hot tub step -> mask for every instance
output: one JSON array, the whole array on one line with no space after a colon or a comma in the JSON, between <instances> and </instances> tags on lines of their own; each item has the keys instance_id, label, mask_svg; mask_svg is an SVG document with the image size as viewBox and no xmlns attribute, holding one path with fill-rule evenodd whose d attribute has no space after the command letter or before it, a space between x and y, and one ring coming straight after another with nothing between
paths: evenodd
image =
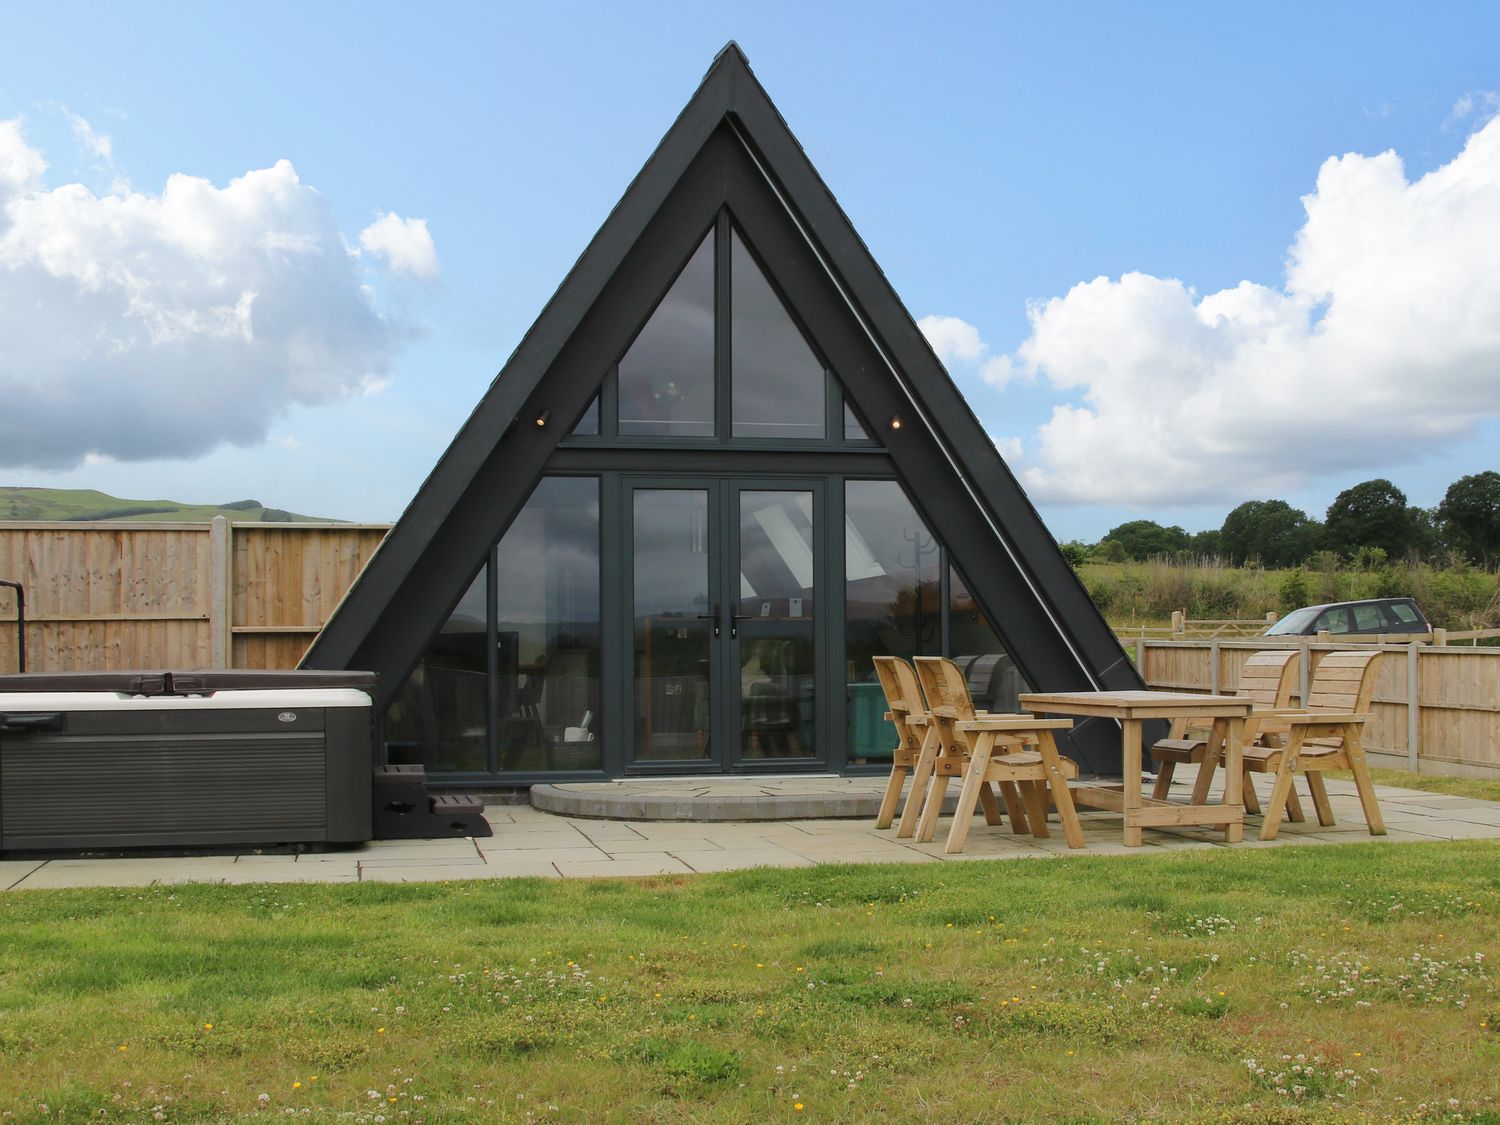
<instances>
[{"instance_id":1,"label":"hot tub step","mask_svg":"<svg viewBox=\"0 0 1500 1125\"><path fill-rule=\"evenodd\" d=\"M424 768L418 764L376 767L373 778L373 804L374 834L376 839L409 839L492 836L492 829L483 816L483 801L476 796L461 794L430 794L427 788Z\"/></svg>"}]
</instances>

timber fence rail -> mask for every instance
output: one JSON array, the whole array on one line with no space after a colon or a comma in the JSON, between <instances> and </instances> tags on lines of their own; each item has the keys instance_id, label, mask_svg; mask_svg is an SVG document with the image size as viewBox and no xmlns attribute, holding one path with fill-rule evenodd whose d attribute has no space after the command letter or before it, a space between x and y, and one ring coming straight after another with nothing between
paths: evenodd
<instances>
[{"instance_id":1,"label":"timber fence rail","mask_svg":"<svg viewBox=\"0 0 1500 1125\"><path fill-rule=\"evenodd\" d=\"M1372 643L1381 650L1370 722L1364 739L1373 764L1424 772L1500 778L1500 648L1359 641L1361 649ZM1145 639L1137 643L1136 662L1144 680L1153 689L1214 693L1232 691L1238 686L1240 668L1252 653L1266 649L1295 648L1302 651L1300 698L1305 698L1310 675L1325 654L1351 648L1345 639L1330 641L1314 637L1165 640Z\"/></svg>"},{"instance_id":2,"label":"timber fence rail","mask_svg":"<svg viewBox=\"0 0 1500 1125\"><path fill-rule=\"evenodd\" d=\"M55 672L144 668L293 668L386 535L390 525L235 522L220 517L209 523L143 522L62 522L0 523L0 576L25 586L28 670ZM0 673L15 671L18 663L15 592L0 587Z\"/></svg>"}]
</instances>

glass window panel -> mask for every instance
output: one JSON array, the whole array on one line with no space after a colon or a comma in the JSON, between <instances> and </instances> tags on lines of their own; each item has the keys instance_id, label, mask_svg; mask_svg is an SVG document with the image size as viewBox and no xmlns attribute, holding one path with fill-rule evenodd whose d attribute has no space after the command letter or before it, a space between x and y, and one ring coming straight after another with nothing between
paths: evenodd
<instances>
[{"instance_id":1,"label":"glass window panel","mask_svg":"<svg viewBox=\"0 0 1500 1125\"><path fill-rule=\"evenodd\" d=\"M488 566L482 568L387 710L383 729L390 763L423 765L433 773L488 772L486 596Z\"/></svg>"},{"instance_id":2,"label":"glass window panel","mask_svg":"<svg viewBox=\"0 0 1500 1125\"><path fill-rule=\"evenodd\" d=\"M733 435L737 437L763 437L819 439L825 438L825 370L737 233L731 231L731 368Z\"/></svg>"},{"instance_id":3,"label":"glass window panel","mask_svg":"<svg viewBox=\"0 0 1500 1125\"><path fill-rule=\"evenodd\" d=\"M596 395L570 433L574 436L597 436L599 432L599 399Z\"/></svg>"},{"instance_id":4,"label":"glass window panel","mask_svg":"<svg viewBox=\"0 0 1500 1125\"><path fill-rule=\"evenodd\" d=\"M871 440L868 433L855 415L846 401L843 407L844 431L844 440L857 440L864 441Z\"/></svg>"},{"instance_id":5,"label":"glass window panel","mask_svg":"<svg viewBox=\"0 0 1500 1125\"><path fill-rule=\"evenodd\" d=\"M813 562L813 494L808 491L743 491L739 492L739 557L741 576L739 668L741 708L740 754L746 759L811 756L815 751L814 577Z\"/></svg>"},{"instance_id":6,"label":"glass window panel","mask_svg":"<svg viewBox=\"0 0 1500 1125\"><path fill-rule=\"evenodd\" d=\"M850 762L889 761L897 740L893 727L883 720L884 698L874 674L873 655L940 655L941 638L941 592L938 542L919 518L897 481L848 481L845 487L846 523L845 531L846 681L848 688L848 745Z\"/></svg>"},{"instance_id":7,"label":"glass window panel","mask_svg":"<svg viewBox=\"0 0 1500 1125\"><path fill-rule=\"evenodd\" d=\"M711 229L618 365L619 432L625 435L714 436L714 233Z\"/></svg>"},{"instance_id":8,"label":"glass window panel","mask_svg":"<svg viewBox=\"0 0 1500 1125\"><path fill-rule=\"evenodd\" d=\"M498 627L498 704L497 747L502 772L601 768L599 732L601 659L599 523L599 485L596 477L544 477L499 543L494 588Z\"/></svg>"},{"instance_id":9,"label":"glass window panel","mask_svg":"<svg viewBox=\"0 0 1500 1125\"><path fill-rule=\"evenodd\" d=\"M703 759L710 754L710 619L709 594L708 492L697 489L636 489L633 494L633 528L634 752L637 761Z\"/></svg>"},{"instance_id":10,"label":"glass window panel","mask_svg":"<svg viewBox=\"0 0 1500 1125\"><path fill-rule=\"evenodd\" d=\"M956 662L965 676L976 708L999 713L1015 713L1021 710L1018 699L1021 693L1032 690L984 615L956 568L949 567L949 657Z\"/></svg>"}]
</instances>

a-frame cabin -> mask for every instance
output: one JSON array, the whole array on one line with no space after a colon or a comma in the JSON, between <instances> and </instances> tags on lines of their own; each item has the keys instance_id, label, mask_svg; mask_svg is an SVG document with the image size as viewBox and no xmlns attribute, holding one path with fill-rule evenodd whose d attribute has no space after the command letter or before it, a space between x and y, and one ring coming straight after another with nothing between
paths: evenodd
<instances>
[{"instance_id":1,"label":"a-frame cabin","mask_svg":"<svg viewBox=\"0 0 1500 1125\"><path fill-rule=\"evenodd\" d=\"M870 657L946 653L962 661L982 707L1013 709L1017 690L1137 689L1142 683L1009 469L732 42L557 291L304 659L303 667L375 670L382 680L383 739L391 762L422 762L435 779L500 784L619 774L881 770L894 745ZM1119 772L1118 728L1095 721L1077 728L1066 749L1086 771Z\"/></svg>"}]
</instances>

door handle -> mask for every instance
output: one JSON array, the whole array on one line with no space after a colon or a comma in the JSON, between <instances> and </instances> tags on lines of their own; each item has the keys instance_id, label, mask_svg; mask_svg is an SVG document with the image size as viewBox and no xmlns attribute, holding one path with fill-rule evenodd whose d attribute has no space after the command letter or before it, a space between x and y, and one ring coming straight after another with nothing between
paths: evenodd
<instances>
[{"instance_id":1,"label":"door handle","mask_svg":"<svg viewBox=\"0 0 1500 1125\"><path fill-rule=\"evenodd\" d=\"M744 615L736 613L731 613L730 618L731 624L730 639L738 639L738 623L742 620L747 620L752 618L756 615Z\"/></svg>"},{"instance_id":2,"label":"door handle","mask_svg":"<svg viewBox=\"0 0 1500 1125\"><path fill-rule=\"evenodd\" d=\"M713 637L717 639L721 636L721 628L720 605L716 602L711 613L699 614L695 616L700 619L713 621Z\"/></svg>"}]
</instances>

